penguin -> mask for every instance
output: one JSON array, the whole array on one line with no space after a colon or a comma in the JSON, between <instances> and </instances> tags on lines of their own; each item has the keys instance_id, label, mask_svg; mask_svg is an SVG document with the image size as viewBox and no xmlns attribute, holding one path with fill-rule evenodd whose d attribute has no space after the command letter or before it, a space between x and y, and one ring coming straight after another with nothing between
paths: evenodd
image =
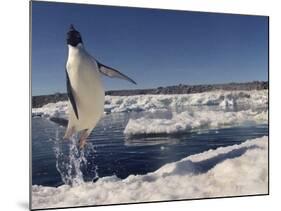
<instances>
[{"instance_id":1,"label":"penguin","mask_svg":"<svg viewBox=\"0 0 281 211\"><path fill-rule=\"evenodd\" d=\"M66 81L68 100L68 123L64 138L64 139L68 139L75 133L79 133L79 143L80 149L83 149L87 139L91 132L95 127L101 118L104 112L104 103L105 93L101 79L102 74L109 77L124 79L136 85L136 82L124 74L115 69L101 63L88 53L84 47L81 35L71 23L68 33L67 34L68 56L66 64Z\"/></svg>"}]
</instances>

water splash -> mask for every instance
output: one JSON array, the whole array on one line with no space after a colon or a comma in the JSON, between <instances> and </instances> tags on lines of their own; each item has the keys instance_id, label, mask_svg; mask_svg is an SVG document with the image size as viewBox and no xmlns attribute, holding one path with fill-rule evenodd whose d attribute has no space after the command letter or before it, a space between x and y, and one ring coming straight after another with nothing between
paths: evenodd
<instances>
[{"instance_id":1,"label":"water splash","mask_svg":"<svg viewBox=\"0 0 281 211\"><path fill-rule=\"evenodd\" d=\"M93 162L95 155L95 150L93 145L89 143L85 146L85 148L81 150L77 144L78 138L77 134L73 135L69 140L62 140L60 137L59 130L56 130L55 136L55 140L54 151L56 158L56 168L60 174L63 182L68 185L72 186L76 186L81 184L87 181L93 181L97 180L98 176L97 170L98 170L97 166Z\"/></svg>"}]
</instances>

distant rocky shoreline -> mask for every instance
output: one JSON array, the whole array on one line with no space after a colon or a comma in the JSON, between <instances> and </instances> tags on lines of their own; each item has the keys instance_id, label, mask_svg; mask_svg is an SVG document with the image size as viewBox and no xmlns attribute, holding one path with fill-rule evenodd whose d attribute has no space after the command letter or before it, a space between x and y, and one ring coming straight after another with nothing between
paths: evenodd
<instances>
[{"instance_id":1,"label":"distant rocky shoreline","mask_svg":"<svg viewBox=\"0 0 281 211\"><path fill-rule=\"evenodd\" d=\"M225 90L229 91L234 90L243 90L247 91L254 90L261 90L268 89L268 81L252 81L254 82L238 83L217 84L207 85L185 85L181 84L173 86L161 87L156 88L152 89L144 89L124 90L120 90L106 91L105 95L118 96L123 96L140 95L149 94L153 95L164 94L186 94L199 93L218 90ZM46 104L50 103L54 103L59 101L63 101L67 100L67 93L55 93L57 94L34 96L32 96L32 107L35 108L41 107Z\"/></svg>"}]
</instances>

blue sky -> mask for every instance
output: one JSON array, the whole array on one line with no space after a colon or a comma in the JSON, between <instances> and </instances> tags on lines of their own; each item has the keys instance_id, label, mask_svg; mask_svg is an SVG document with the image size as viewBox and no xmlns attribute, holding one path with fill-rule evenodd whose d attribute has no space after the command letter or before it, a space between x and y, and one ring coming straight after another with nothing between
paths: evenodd
<instances>
[{"instance_id":1,"label":"blue sky","mask_svg":"<svg viewBox=\"0 0 281 211\"><path fill-rule=\"evenodd\" d=\"M155 87L181 84L204 84L251 81L256 80L268 80L267 68L268 60L268 18L261 16L248 16L180 11L162 10L121 7L40 2L34 1L32 5L32 95L51 94L57 92L66 92L65 75L65 66L67 55L66 35L70 24L74 24L75 28L81 33L85 48L99 61L120 71L137 81L137 86L125 81L117 79L103 78L104 84L106 90L120 89L151 88Z\"/></svg>"}]
</instances>

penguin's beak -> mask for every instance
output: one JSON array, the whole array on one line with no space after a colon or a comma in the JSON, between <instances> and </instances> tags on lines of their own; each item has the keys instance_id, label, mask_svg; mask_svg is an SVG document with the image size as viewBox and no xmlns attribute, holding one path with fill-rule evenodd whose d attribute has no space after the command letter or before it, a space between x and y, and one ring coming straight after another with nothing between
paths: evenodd
<instances>
[{"instance_id":1,"label":"penguin's beak","mask_svg":"<svg viewBox=\"0 0 281 211\"><path fill-rule=\"evenodd\" d=\"M76 31L73 25L74 24L71 24L69 30L70 31Z\"/></svg>"}]
</instances>

